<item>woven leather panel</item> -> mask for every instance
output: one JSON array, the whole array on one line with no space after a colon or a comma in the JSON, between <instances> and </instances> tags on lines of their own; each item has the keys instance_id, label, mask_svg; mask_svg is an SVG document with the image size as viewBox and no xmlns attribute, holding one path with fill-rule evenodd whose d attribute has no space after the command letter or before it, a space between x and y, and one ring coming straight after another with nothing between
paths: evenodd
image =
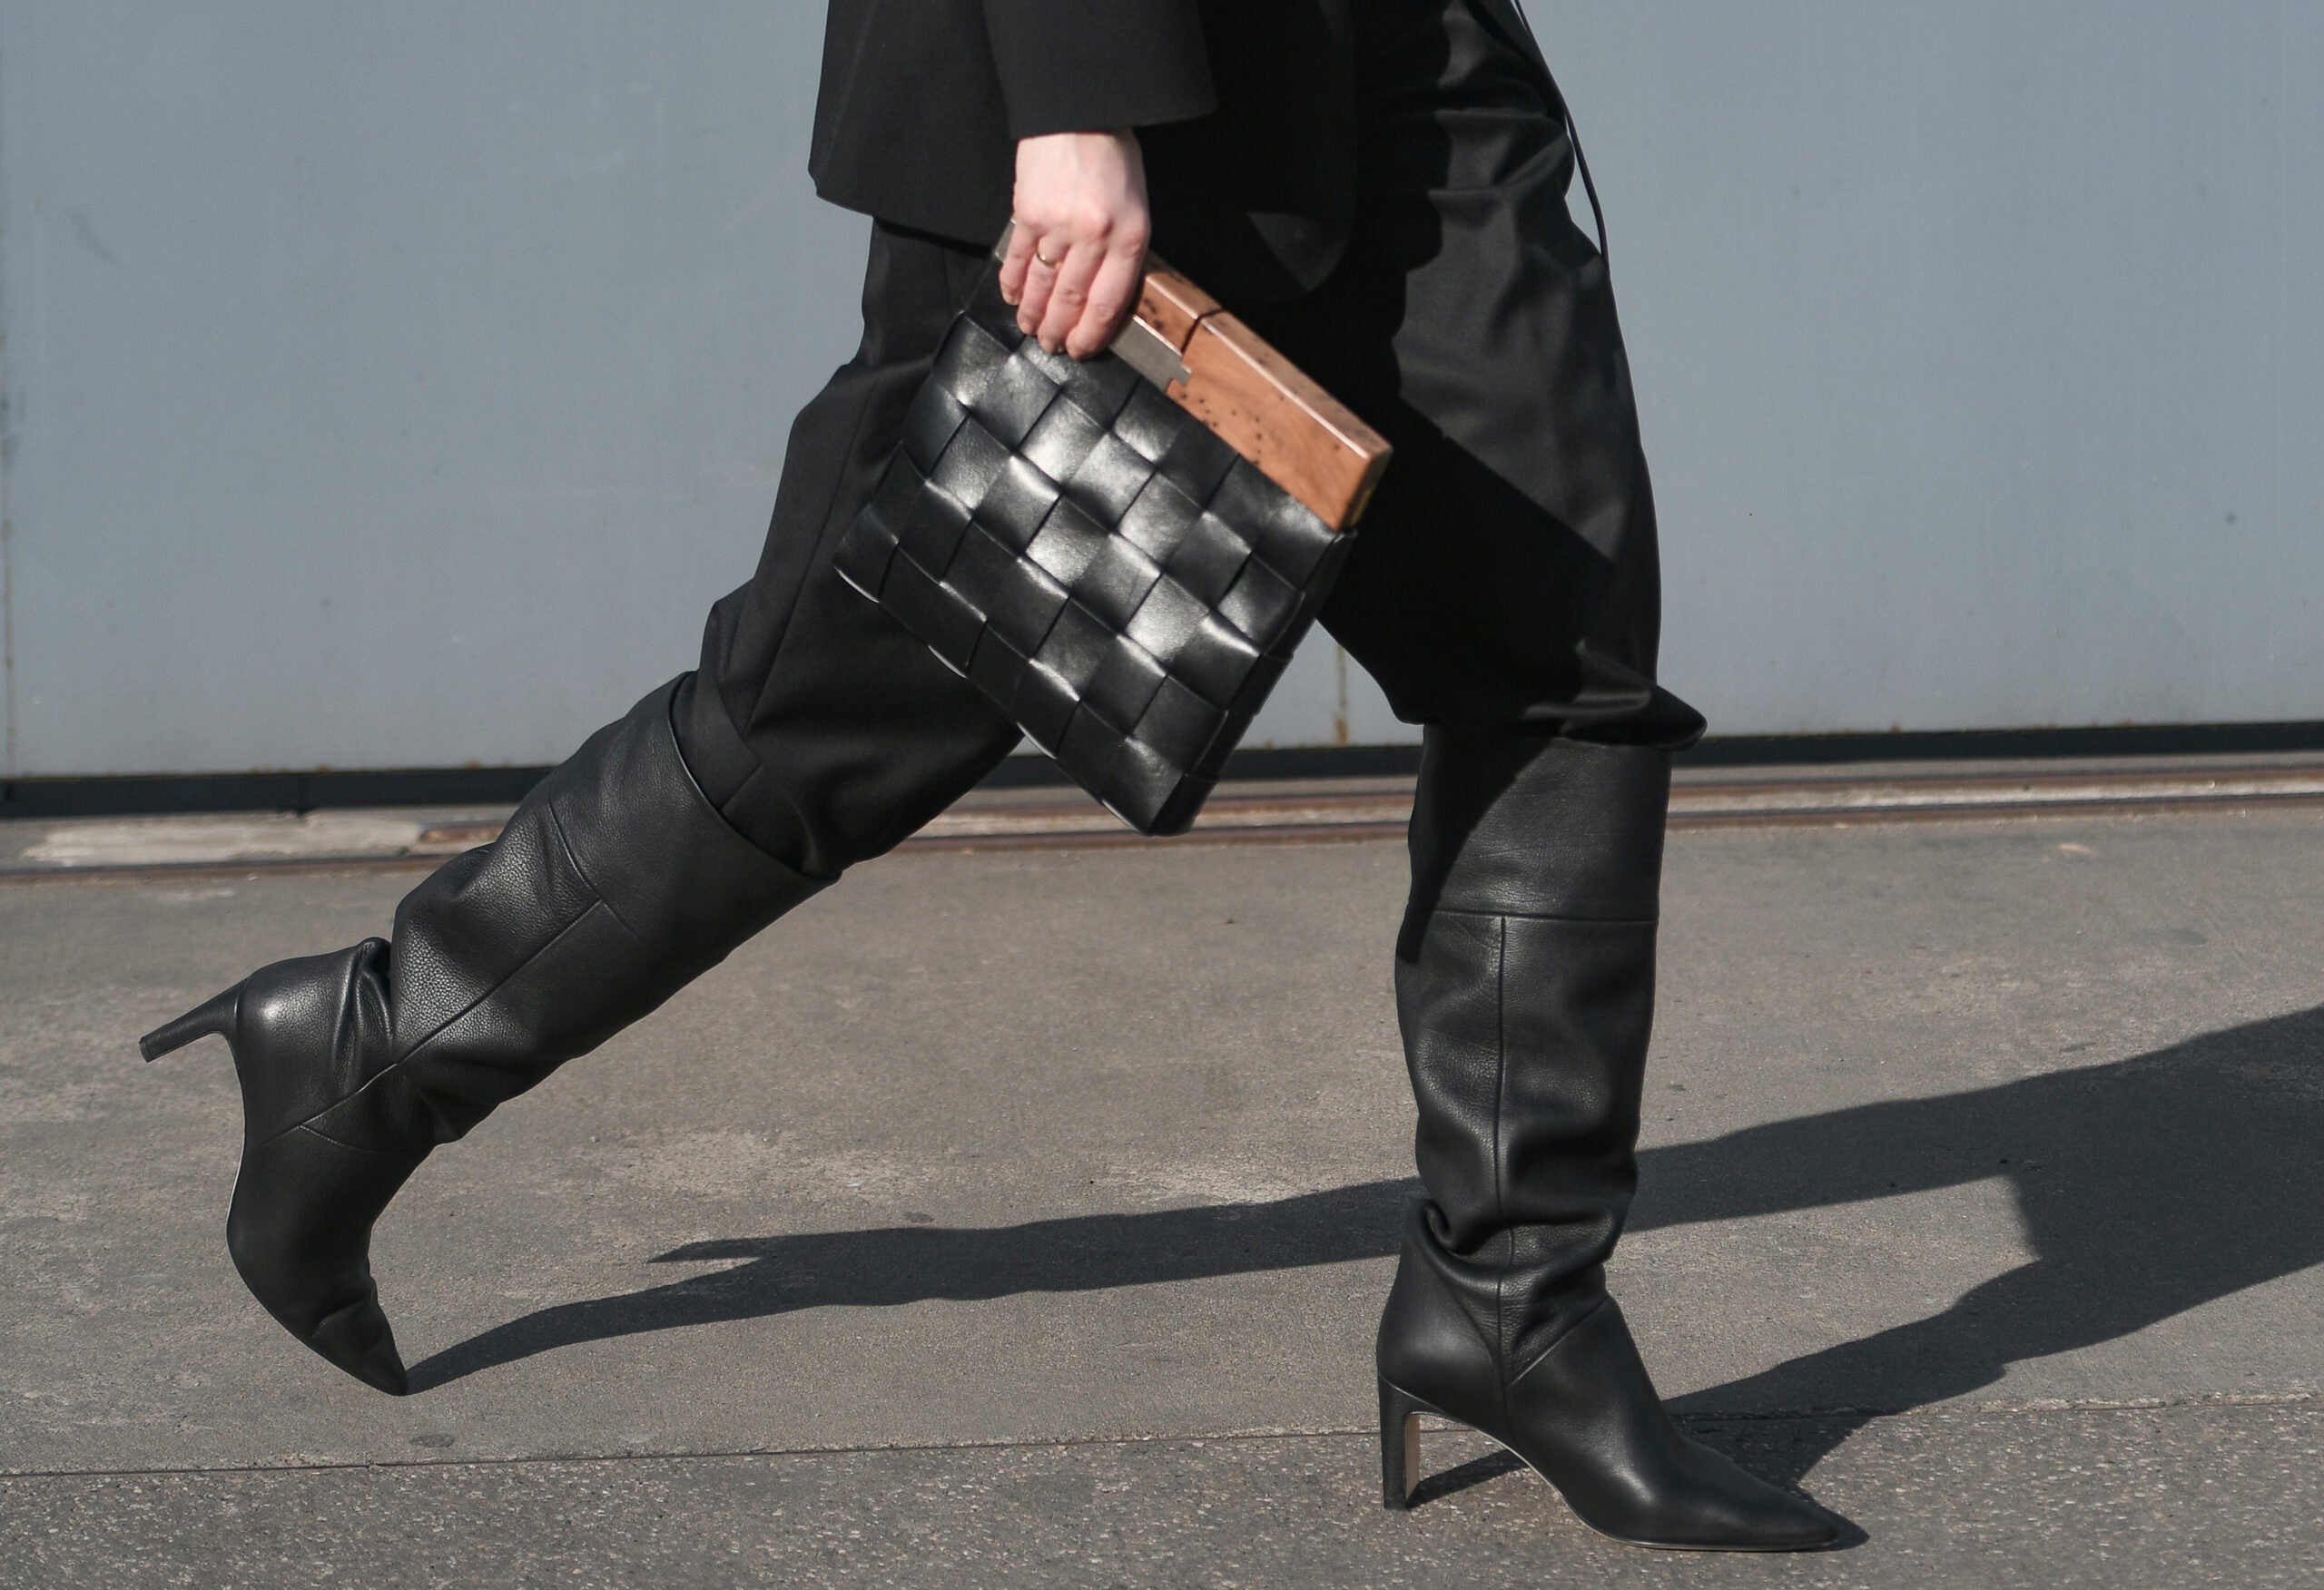
<instances>
[{"instance_id":1,"label":"woven leather panel","mask_svg":"<svg viewBox=\"0 0 2324 1590\"><path fill-rule=\"evenodd\" d=\"M880 604L1012 718L1084 788L1142 833L1184 832L1326 596L1349 543L1117 357L1053 357L1020 332L990 273L952 329L908 417L902 442L873 498L843 536L836 559L842 578Z\"/></svg>"}]
</instances>

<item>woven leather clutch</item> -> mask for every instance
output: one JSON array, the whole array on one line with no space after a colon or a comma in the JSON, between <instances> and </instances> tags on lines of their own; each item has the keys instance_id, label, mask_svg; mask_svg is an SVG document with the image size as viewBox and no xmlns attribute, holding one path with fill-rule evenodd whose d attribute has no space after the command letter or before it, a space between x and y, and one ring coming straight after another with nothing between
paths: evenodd
<instances>
[{"instance_id":1,"label":"woven leather clutch","mask_svg":"<svg viewBox=\"0 0 2324 1590\"><path fill-rule=\"evenodd\" d=\"M1136 319L1114 351L1083 361L1048 353L1019 329L993 269L950 331L880 487L841 541L837 568L1013 719L1085 789L1141 833L1185 832L1322 605L1346 553L1351 529L1388 458L1388 445L1185 280L1159 268L1149 275Z\"/></svg>"}]
</instances>

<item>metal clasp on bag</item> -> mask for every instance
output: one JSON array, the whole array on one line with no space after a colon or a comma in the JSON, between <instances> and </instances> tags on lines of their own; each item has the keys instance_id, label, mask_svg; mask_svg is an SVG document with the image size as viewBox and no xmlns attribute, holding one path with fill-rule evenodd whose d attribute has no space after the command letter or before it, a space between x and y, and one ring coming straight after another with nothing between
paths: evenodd
<instances>
[{"instance_id":1,"label":"metal clasp on bag","mask_svg":"<svg viewBox=\"0 0 2324 1590\"><path fill-rule=\"evenodd\" d=\"M1111 346L1112 350L1153 384L1166 391L1175 384L1191 381L1192 373L1171 344L1134 316L1127 321Z\"/></svg>"}]
</instances>

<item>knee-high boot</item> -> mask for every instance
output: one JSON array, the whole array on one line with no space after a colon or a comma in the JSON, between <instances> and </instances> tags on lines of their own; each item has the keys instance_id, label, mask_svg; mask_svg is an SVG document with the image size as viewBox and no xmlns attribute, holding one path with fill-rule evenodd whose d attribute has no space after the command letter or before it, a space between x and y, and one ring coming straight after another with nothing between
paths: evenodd
<instances>
[{"instance_id":1,"label":"knee-high boot","mask_svg":"<svg viewBox=\"0 0 2324 1590\"><path fill-rule=\"evenodd\" d=\"M494 1108L645 1015L824 882L780 864L734 832L704 797L680 755L671 723L675 684L663 687L587 742L527 798L496 841L448 861L400 903L390 941L370 938L341 952L272 964L142 1040L148 1060L213 1034L231 1044L246 1114L243 1153L228 1223L229 1253L252 1294L298 1340L349 1373L390 1394L408 1390L405 1370L376 1295L368 1253L373 1222L433 1147L460 1137Z\"/></svg>"},{"instance_id":2,"label":"knee-high boot","mask_svg":"<svg viewBox=\"0 0 2324 1590\"><path fill-rule=\"evenodd\" d=\"M1417 1159L1426 1196L1413 1212L1378 1340L1385 1502L1403 1508L1417 1474L1417 1414L1432 1411L1492 1435L1550 1481L1587 1524L1622 1541L1669 1548L1812 1550L1840 1537L1836 1519L1812 1503L1753 1477L1678 1430L1663 1409L1601 1276L1632 1196L1640 1095L1652 1013L1654 945L1670 759L1663 751L1519 734L1429 731L1412 832L1413 890L1395 968L1400 1016L1419 1112Z\"/></svg>"}]
</instances>

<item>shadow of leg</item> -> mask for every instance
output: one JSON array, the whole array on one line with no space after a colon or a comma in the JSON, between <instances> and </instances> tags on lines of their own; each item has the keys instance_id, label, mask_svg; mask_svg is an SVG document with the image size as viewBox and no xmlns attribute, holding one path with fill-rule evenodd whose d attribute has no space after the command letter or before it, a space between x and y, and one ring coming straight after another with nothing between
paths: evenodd
<instances>
[{"instance_id":1,"label":"shadow of leg","mask_svg":"<svg viewBox=\"0 0 2324 1590\"><path fill-rule=\"evenodd\" d=\"M832 1307L891 1307L931 1300L979 1300L1022 1293L1089 1291L1390 1257L1416 1183L1401 1180L1361 1183L1271 1202L1073 1217L989 1230L905 1227L696 1242L658 1257L655 1263L724 1262L733 1267L665 1285L547 1308L487 1330L412 1366L409 1381L415 1393L558 1349L645 1333Z\"/></svg>"},{"instance_id":2,"label":"shadow of leg","mask_svg":"<svg viewBox=\"0 0 2324 1590\"><path fill-rule=\"evenodd\" d=\"M1774 1366L1767 1371L1672 1400L1671 1409L1699 1427L1722 1430L1730 1440L1757 1426L1766 1426L1749 1467L1784 1483L1797 1485L1825 1458L1873 1419L1940 1403L1998 1383L2011 1363L2036 1359L2122 1336L2197 1301L2162 1291L2143 1299L2144 1306L2097 1307L2089 1289L2074 1285L2063 1264L2038 1259L1977 1286L1937 1314Z\"/></svg>"}]
</instances>

